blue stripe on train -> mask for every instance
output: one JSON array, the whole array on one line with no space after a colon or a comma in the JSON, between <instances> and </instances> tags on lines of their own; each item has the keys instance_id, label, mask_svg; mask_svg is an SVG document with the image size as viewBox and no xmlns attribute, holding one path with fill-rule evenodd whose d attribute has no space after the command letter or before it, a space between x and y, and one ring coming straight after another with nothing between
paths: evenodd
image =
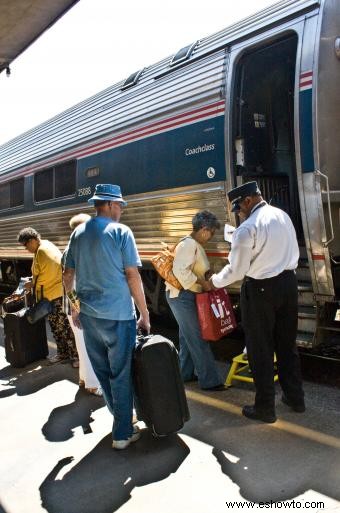
<instances>
[{"instance_id":1,"label":"blue stripe on train","mask_svg":"<svg viewBox=\"0 0 340 513\"><path fill-rule=\"evenodd\" d=\"M312 88L299 93L300 104L299 113L300 140L301 156L301 167L303 173L312 172L315 170L314 156L313 151L313 135L312 112Z\"/></svg>"}]
</instances>

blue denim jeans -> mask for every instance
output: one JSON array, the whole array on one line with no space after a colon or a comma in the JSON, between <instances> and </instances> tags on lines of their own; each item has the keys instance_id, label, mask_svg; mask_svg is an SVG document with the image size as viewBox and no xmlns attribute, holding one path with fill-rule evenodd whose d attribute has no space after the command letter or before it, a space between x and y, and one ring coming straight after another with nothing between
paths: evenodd
<instances>
[{"instance_id":1,"label":"blue denim jeans","mask_svg":"<svg viewBox=\"0 0 340 513\"><path fill-rule=\"evenodd\" d=\"M201 338L196 306L195 293L185 290L181 290L178 297L174 298L169 298L169 292L166 292L166 298L179 327L179 341L180 345L179 358L182 377L184 381L189 381L193 379L196 372L199 385L202 389L213 387L224 382L219 374L215 360L209 344Z\"/></svg>"},{"instance_id":2,"label":"blue denim jeans","mask_svg":"<svg viewBox=\"0 0 340 513\"><path fill-rule=\"evenodd\" d=\"M130 437L133 431L132 424L133 395L132 372L132 356L136 341L136 320L116 321L96 318L80 313L80 319L83 329L86 348L95 373L100 383L107 406L114 417L112 432L113 440L124 440Z\"/></svg>"}]
</instances>

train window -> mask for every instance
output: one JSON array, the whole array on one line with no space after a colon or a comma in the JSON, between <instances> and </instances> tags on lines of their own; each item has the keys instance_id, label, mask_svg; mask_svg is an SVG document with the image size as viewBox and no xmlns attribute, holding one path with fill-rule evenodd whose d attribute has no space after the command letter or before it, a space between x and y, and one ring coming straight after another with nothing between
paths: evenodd
<instances>
[{"instance_id":1,"label":"train window","mask_svg":"<svg viewBox=\"0 0 340 513\"><path fill-rule=\"evenodd\" d=\"M93 168L88 168L85 172L85 174L87 178L91 178L94 177L99 176L100 172L100 171L99 167L91 167Z\"/></svg>"},{"instance_id":2,"label":"train window","mask_svg":"<svg viewBox=\"0 0 340 513\"><path fill-rule=\"evenodd\" d=\"M15 207L20 206L24 204L24 178L16 180L10 182L10 207Z\"/></svg>"},{"instance_id":3,"label":"train window","mask_svg":"<svg viewBox=\"0 0 340 513\"><path fill-rule=\"evenodd\" d=\"M125 81L121 88L121 90L124 90L137 84L145 68L131 74Z\"/></svg>"},{"instance_id":4,"label":"train window","mask_svg":"<svg viewBox=\"0 0 340 513\"><path fill-rule=\"evenodd\" d=\"M187 46L182 48L175 54L170 63L170 66L174 66L190 58L191 55L198 42L199 41L196 41L190 45Z\"/></svg>"},{"instance_id":5,"label":"train window","mask_svg":"<svg viewBox=\"0 0 340 513\"><path fill-rule=\"evenodd\" d=\"M56 198L73 195L75 194L76 186L76 164L75 160L70 162L64 163L55 167L55 196Z\"/></svg>"},{"instance_id":6,"label":"train window","mask_svg":"<svg viewBox=\"0 0 340 513\"><path fill-rule=\"evenodd\" d=\"M0 185L0 210L16 207L20 206L24 204L24 178L22 178Z\"/></svg>"},{"instance_id":7,"label":"train window","mask_svg":"<svg viewBox=\"0 0 340 513\"><path fill-rule=\"evenodd\" d=\"M45 201L53 198L53 179L54 169L50 168L43 171L39 172L34 175L34 200L37 202Z\"/></svg>"},{"instance_id":8,"label":"train window","mask_svg":"<svg viewBox=\"0 0 340 513\"><path fill-rule=\"evenodd\" d=\"M37 202L46 201L52 199L75 195L76 187L76 161L69 161L43 171L37 172L34 176L34 201Z\"/></svg>"},{"instance_id":9,"label":"train window","mask_svg":"<svg viewBox=\"0 0 340 513\"><path fill-rule=\"evenodd\" d=\"M0 209L5 209L10 207L10 202L9 187L10 189L9 183L5 183L7 184L1 184L0 187Z\"/></svg>"}]
</instances>

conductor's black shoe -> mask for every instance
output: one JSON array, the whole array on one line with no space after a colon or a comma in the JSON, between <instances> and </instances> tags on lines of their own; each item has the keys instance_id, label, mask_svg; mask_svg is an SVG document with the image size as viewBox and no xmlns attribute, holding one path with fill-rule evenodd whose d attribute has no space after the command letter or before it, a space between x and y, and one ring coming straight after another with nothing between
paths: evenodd
<instances>
[{"instance_id":1,"label":"conductor's black shoe","mask_svg":"<svg viewBox=\"0 0 340 513\"><path fill-rule=\"evenodd\" d=\"M302 413L306 410L304 401L300 402L293 402L288 399L285 395L282 395L281 399L283 403L290 407L294 412Z\"/></svg>"},{"instance_id":2,"label":"conductor's black shoe","mask_svg":"<svg viewBox=\"0 0 340 513\"><path fill-rule=\"evenodd\" d=\"M242 414L246 417L253 420L259 420L266 423L274 423L277 419L275 414L270 412L262 411L257 411L255 407L256 406L250 405L245 405L242 410Z\"/></svg>"},{"instance_id":3,"label":"conductor's black shoe","mask_svg":"<svg viewBox=\"0 0 340 513\"><path fill-rule=\"evenodd\" d=\"M223 391L227 390L227 388L224 384L220 384L212 387L207 388L203 388L203 390L208 391Z\"/></svg>"}]
</instances>

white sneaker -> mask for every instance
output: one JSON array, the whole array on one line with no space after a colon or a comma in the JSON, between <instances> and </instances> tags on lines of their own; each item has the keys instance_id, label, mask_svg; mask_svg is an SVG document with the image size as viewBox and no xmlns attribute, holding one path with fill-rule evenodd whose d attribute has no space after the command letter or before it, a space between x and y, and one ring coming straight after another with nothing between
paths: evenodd
<instances>
[{"instance_id":1,"label":"white sneaker","mask_svg":"<svg viewBox=\"0 0 340 513\"><path fill-rule=\"evenodd\" d=\"M102 390L100 386L99 386L95 388L86 388L85 390L89 393L96 396L101 397L103 396Z\"/></svg>"},{"instance_id":2,"label":"white sneaker","mask_svg":"<svg viewBox=\"0 0 340 513\"><path fill-rule=\"evenodd\" d=\"M128 439L124 440L113 440L112 444L112 448L120 450L126 449L130 444L131 443L136 442L141 436L140 430L139 430L138 426L134 426L133 429L133 434Z\"/></svg>"}]
</instances>

